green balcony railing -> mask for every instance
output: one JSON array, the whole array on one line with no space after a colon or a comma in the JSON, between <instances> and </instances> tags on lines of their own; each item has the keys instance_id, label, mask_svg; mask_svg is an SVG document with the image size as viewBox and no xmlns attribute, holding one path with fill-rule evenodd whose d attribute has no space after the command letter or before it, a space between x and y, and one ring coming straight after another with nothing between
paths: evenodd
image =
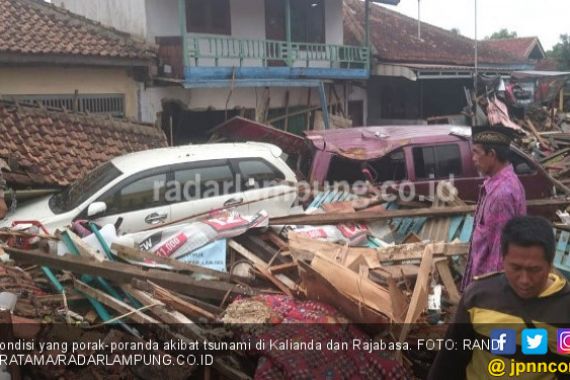
<instances>
[{"instance_id":1,"label":"green balcony railing","mask_svg":"<svg viewBox=\"0 0 570 380\"><path fill-rule=\"evenodd\" d=\"M242 39L223 36L189 34L186 41L187 54L185 62L186 66L258 66L262 67L273 66L306 67L354 68L367 69L370 61L369 48L361 47L329 44L303 43L269 40Z\"/></svg>"}]
</instances>

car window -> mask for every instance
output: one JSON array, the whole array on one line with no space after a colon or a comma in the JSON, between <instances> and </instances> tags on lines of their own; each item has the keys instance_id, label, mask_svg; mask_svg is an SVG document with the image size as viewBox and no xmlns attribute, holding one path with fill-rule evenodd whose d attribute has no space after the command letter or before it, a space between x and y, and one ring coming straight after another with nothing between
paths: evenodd
<instances>
[{"instance_id":1,"label":"car window","mask_svg":"<svg viewBox=\"0 0 570 380\"><path fill-rule=\"evenodd\" d=\"M358 181L365 181L366 179L362 171L364 163L363 161L356 160L352 160L336 155L334 155L331 160L327 174L326 180L331 183L339 181L345 181L352 184Z\"/></svg>"},{"instance_id":2,"label":"car window","mask_svg":"<svg viewBox=\"0 0 570 380\"><path fill-rule=\"evenodd\" d=\"M380 159L369 163L377 174L377 182L394 181L400 181L407 178L407 171L404 151L401 148Z\"/></svg>"},{"instance_id":3,"label":"car window","mask_svg":"<svg viewBox=\"0 0 570 380\"><path fill-rule=\"evenodd\" d=\"M413 151L414 165L416 173L416 178L436 178L436 166L435 149L432 147L424 147L422 148L414 148Z\"/></svg>"},{"instance_id":4,"label":"car window","mask_svg":"<svg viewBox=\"0 0 570 380\"><path fill-rule=\"evenodd\" d=\"M93 170L74 183L64 191L50 198L49 206L54 213L62 213L74 209L101 189L106 185L121 175L123 173L110 162L108 162Z\"/></svg>"},{"instance_id":5,"label":"car window","mask_svg":"<svg viewBox=\"0 0 570 380\"><path fill-rule=\"evenodd\" d=\"M115 191L102 197L99 201L104 201L107 205L107 210L106 214L113 214L145 209L155 207L164 204L164 199L166 176L165 172L160 174L154 175L142 178L130 183L126 184Z\"/></svg>"},{"instance_id":6,"label":"car window","mask_svg":"<svg viewBox=\"0 0 570 380\"><path fill-rule=\"evenodd\" d=\"M285 178L283 174L271 165L265 161L260 159L256 159L252 160L240 160L238 163L238 167L242 177L243 183L250 179L254 179L257 187L266 187L275 185L280 180L284 180Z\"/></svg>"},{"instance_id":7,"label":"car window","mask_svg":"<svg viewBox=\"0 0 570 380\"><path fill-rule=\"evenodd\" d=\"M213 165L193 168L176 170L174 176L175 182L179 188L184 200L192 200L205 198L234 193L236 190L234 174L228 164Z\"/></svg>"},{"instance_id":8,"label":"car window","mask_svg":"<svg viewBox=\"0 0 570 380\"><path fill-rule=\"evenodd\" d=\"M417 147L412 150L413 154L414 164L417 179L443 178L447 178L451 176L458 176L462 174L462 164L459 146L455 144L430 147Z\"/></svg>"}]
</instances>

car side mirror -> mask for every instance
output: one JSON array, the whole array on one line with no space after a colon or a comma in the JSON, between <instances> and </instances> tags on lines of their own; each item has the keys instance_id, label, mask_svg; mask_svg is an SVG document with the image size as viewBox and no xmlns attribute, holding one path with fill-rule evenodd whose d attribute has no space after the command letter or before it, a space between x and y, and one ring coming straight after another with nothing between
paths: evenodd
<instances>
[{"instance_id":1,"label":"car side mirror","mask_svg":"<svg viewBox=\"0 0 570 380\"><path fill-rule=\"evenodd\" d=\"M94 202L89 205L87 211L87 216L90 217L95 216L104 212L107 210L107 206L105 202Z\"/></svg>"},{"instance_id":2,"label":"car side mirror","mask_svg":"<svg viewBox=\"0 0 570 380\"><path fill-rule=\"evenodd\" d=\"M251 177L247 179L246 184L247 188L252 188L256 186L256 183L255 178Z\"/></svg>"}]
</instances>

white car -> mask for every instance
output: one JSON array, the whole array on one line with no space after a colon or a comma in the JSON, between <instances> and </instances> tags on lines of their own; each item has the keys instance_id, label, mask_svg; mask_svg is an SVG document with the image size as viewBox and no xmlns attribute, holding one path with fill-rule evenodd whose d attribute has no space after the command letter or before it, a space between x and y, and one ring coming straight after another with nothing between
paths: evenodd
<instances>
[{"instance_id":1,"label":"white car","mask_svg":"<svg viewBox=\"0 0 570 380\"><path fill-rule=\"evenodd\" d=\"M120 233L130 233L161 226L185 222L205 216L210 210L232 208L242 214L253 214L265 209L271 217L287 215L297 198L297 181L295 175L282 158L282 149L270 144L249 142L243 143L194 145L148 150L118 157L98 167L62 192L23 205L2 221L2 227L10 227L13 221L39 220L50 232L68 225L75 220L88 219L102 225L116 222L119 217L123 219L120 229Z\"/></svg>"}]
</instances>

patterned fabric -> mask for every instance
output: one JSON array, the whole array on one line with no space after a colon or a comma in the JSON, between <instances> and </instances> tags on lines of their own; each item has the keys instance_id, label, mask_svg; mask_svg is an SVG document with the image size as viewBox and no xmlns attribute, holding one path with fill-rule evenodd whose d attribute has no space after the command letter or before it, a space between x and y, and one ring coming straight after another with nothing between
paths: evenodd
<instances>
[{"instance_id":1,"label":"patterned fabric","mask_svg":"<svg viewBox=\"0 0 570 380\"><path fill-rule=\"evenodd\" d=\"M494 176L486 179L480 191L478 204L475 212L474 229L471 242L468 262L463 279L461 290L465 289L472 280L474 276L478 276L492 272L502 271L503 265L500 243L502 229L507 222L514 217L526 214L526 201L524 189L513 169L512 165L508 165Z\"/></svg>"},{"instance_id":2,"label":"patterned fabric","mask_svg":"<svg viewBox=\"0 0 570 380\"><path fill-rule=\"evenodd\" d=\"M356 338L368 343L371 339L354 325L346 322L345 318L335 309L328 305L313 301L299 301L287 296L277 295L263 295L254 297L255 300L263 302L271 308L276 317L271 320L280 323L261 330L252 337L255 341L265 341L265 348L252 353L259 358L255 378L264 380L285 379L406 379L410 378L404 367L394 360L382 357L382 352L374 351L358 350L352 349L352 343ZM277 341L293 344L306 343L321 343L322 349L297 350L293 349L276 349L268 344ZM349 343L348 350L328 350L326 344L331 341ZM388 353L393 356L393 351Z\"/></svg>"}]
</instances>

